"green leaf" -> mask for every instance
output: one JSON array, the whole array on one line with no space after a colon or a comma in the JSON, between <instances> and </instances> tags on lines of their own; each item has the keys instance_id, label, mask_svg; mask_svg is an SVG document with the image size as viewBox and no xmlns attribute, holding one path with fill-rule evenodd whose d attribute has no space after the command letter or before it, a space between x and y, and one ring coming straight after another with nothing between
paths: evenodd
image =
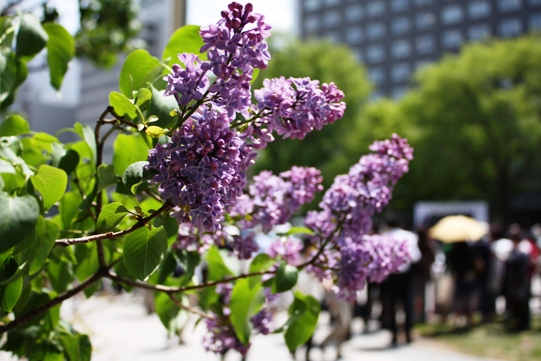
<instances>
[{"instance_id":1,"label":"green leaf","mask_svg":"<svg viewBox=\"0 0 541 361\"><path fill-rule=\"evenodd\" d=\"M85 124L75 123L74 126L75 133L79 135L85 142L91 152L92 160L95 161L97 156L97 148L96 144L95 135L91 127Z\"/></svg>"},{"instance_id":2,"label":"green leaf","mask_svg":"<svg viewBox=\"0 0 541 361\"><path fill-rule=\"evenodd\" d=\"M117 183L117 179L114 167L113 165L105 165L103 164L98 167L98 176L99 180L98 187L98 192L99 192L105 189L109 186L118 184Z\"/></svg>"},{"instance_id":3,"label":"green leaf","mask_svg":"<svg viewBox=\"0 0 541 361\"><path fill-rule=\"evenodd\" d=\"M13 136L22 134L26 134L30 132L30 127L28 122L24 118L19 115L15 114L10 114L12 115L7 116L4 120L0 126L0 136Z\"/></svg>"},{"instance_id":4,"label":"green leaf","mask_svg":"<svg viewBox=\"0 0 541 361\"><path fill-rule=\"evenodd\" d=\"M15 196L13 197L9 196L5 193L0 193L0 222L0 252L3 252L17 244L28 234L32 231L36 224L39 216L39 205L36 199L32 195L27 195L20 197Z\"/></svg>"},{"instance_id":5,"label":"green leaf","mask_svg":"<svg viewBox=\"0 0 541 361\"><path fill-rule=\"evenodd\" d=\"M133 98L133 92L147 86L147 83L152 83L155 79L160 77L163 68L162 67L159 60L151 55L146 50L141 49L131 52L124 62L119 79L119 88L121 93L128 98Z\"/></svg>"},{"instance_id":6,"label":"green leaf","mask_svg":"<svg viewBox=\"0 0 541 361\"><path fill-rule=\"evenodd\" d=\"M167 63L170 67L174 64L179 63L177 55L184 53L192 53L198 55L201 60L207 60L207 53L201 54L200 50L204 43L199 33L200 27L195 25L187 25L176 30L170 38L162 54L162 60Z\"/></svg>"},{"instance_id":7,"label":"green leaf","mask_svg":"<svg viewBox=\"0 0 541 361\"><path fill-rule=\"evenodd\" d=\"M146 280L160 265L164 259L167 246L167 236L163 227L161 227L150 230L145 227L133 232L127 235L125 241L123 259L126 267L132 275L141 280Z\"/></svg>"},{"instance_id":8,"label":"green leaf","mask_svg":"<svg viewBox=\"0 0 541 361\"><path fill-rule=\"evenodd\" d=\"M76 168L78 164L80 159L79 154L77 151L70 149L66 150L61 146L57 142L52 144L53 151L53 155L51 161L51 165L55 167L59 168L65 171L68 175L72 173Z\"/></svg>"},{"instance_id":9,"label":"green leaf","mask_svg":"<svg viewBox=\"0 0 541 361\"><path fill-rule=\"evenodd\" d=\"M196 267L199 265L201 258L200 254L197 252L189 252L183 251L185 252L177 252L179 262L185 272L182 275L179 279L179 285L183 286L189 283L192 279L194 275Z\"/></svg>"},{"instance_id":10,"label":"green leaf","mask_svg":"<svg viewBox=\"0 0 541 361\"><path fill-rule=\"evenodd\" d=\"M136 194L136 189L132 188L135 186L150 179L153 175L144 168L149 163L146 161L140 161L135 163L134 163L127 167L123 174L122 179L123 183L127 189L131 189L132 193Z\"/></svg>"},{"instance_id":11,"label":"green leaf","mask_svg":"<svg viewBox=\"0 0 541 361\"><path fill-rule=\"evenodd\" d=\"M159 317L161 322L167 328L165 329L171 330L172 322L178 315L180 309L170 298L167 294L160 292L155 295L155 310Z\"/></svg>"},{"instance_id":12,"label":"green leaf","mask_svg":"<svg viewBox=\"0 0 541 361\"><path fill-rule=\"evenodd\" d=\"M209 250L206 256L206 259L208 264L209 280L220 280L228 276L232 276L233 272L228 268L223 259L222 255L214 245Z\"/></svg>"},{"instance_id":13,"label":"green leaf","mask_svg":"<svg viewBox=\"0 0 541 361\"><path fill-rule=\"evenodd\" d=\"M30 13L27 13L22 15L16 42L16 57L32 57L41 51L45 46L49 36L42 26L38 18L34 15Z\"/></svg>"},{"instance_id":14,"label":"green leaf","mask_svg":"<svg viewBox=\"0 0 541 361\"><path fill-rule=\"evenodd\" d=\"M0 71L1 69L0 78L0 102L4 102L11 94L16 82L18 66L17 65L17 61L14 54L11 51L6 54L0 51Z\"/></svg>"},{"instance_id":15,"label":"green leaf","mask_svg":"<svg viewBox=\"0 0 541 361\"><path fill-rule=\"evenodd\" d=\"M295 298L289 309L290 318L286 324L287 328L284 334L285 341L291 354L295 351L297 347L305 343L313 333L317 324L320 310L319 302L313 297L309 295L303 295L299 292L295 292Z\"/></svg>"},{"instance_id":16,"label":"green leaf","mask_svg":"<svg viewBox=\"0 0 541 361\"><path fill-rule=\"evenodd\" d=\"M62 227L65 231L71 229L71 224L74 218L78 211L79 206L83 200L80 194L76 192L69 192L64 194L63 198L61 199L59 207L59 211L61 216L62 223Z\"/></svg>"},{"instance_id":17,"label":"green leaf","mask_svg":"<svg viewBox=\"0 0 541 361\"><path fill-rule=\"evenodd\" d=\"M295 266L289 265L284 262L282 262L278 268L272 288L272 293L280 293L289 290L294 287L297 282L298 274L298 270Z\"/></svg>"},{"instance_id":18,"label":"green leaf","mask_svg":"<svg viewBox=\"0 0 541 361\"><path fill-rule=\"evenodd\" d=\"M68 287L74 280L74 275L72 270L71 263L66 262L62 261L50 261L47 266L47 275L52 287L56 292L61 293L67 291Z\"/></svg>"},{"instance_id":19,"label":"green leaf","mask_svg":"<svg viewBox=\"0 0 541 361\"><path fill-rule=\"evenodd\" d=\"M38 171L35 175L31 176L31 180L34 188L40 192L44 206L44 210L48 210L55 203L61 199L65 192L67 185L67 174L61 169L45 165L40 165Z\"/></svg>"},{"instance_id":20,"label":"green leaf","mask_svg":"<svg viewBox=\"0 0 541 361\"><path fill-rule=\"evenodd\" d=\"M97 254L97 247L94 242L87 244L79 244L75 245L75 256L77 260L77 266L75 272L76 276L79 281L83 281L90 277L97 271L99 266Z\"/></svg>"},{"instance_id":21,"label":"green leaf","mask_svg":"<svg viewBox=\"0 0 541 361\"><path fill-rule=\"evenodd\" d=\"M122 220L129 212L122 203L118 202L114 202L104 206L98 218L97 223L97 231L101 233L113 230Z\"/></svg>"},{"instance_id":22,"label":"green leaf","mask_svg":"<svg viewBox=\"0 0 541 361\"><path fill-rule=\"evenodd\" d=\"M65 28L60 25L53 23L46 23L42 26L48 35L48 40L46 45L47 49L47 58L49 69L51 85L59 92L64 76L68 69L68 66L75 53L75 43L74 39Z\"/></svg>"},{"instance_id":23,"label":"green leaf","mask_svg":"<svg viewBox=\"0 0 541 361\"><path fill-rule=\"evenodd\" d=\"M129 165L136 162L146 160L148 157L148 146L140 134L137 133L132 135L120 134L117 137L114 144L113 164L118 175L119 173L121 176Z\"/></svg>"},{"instance_id":24,"label":"green leaf","mask_svg":"<svg viewBox=\"0 0 541 361\"><path fill-rule=\"evenodd\" d=\"M29 275L34 274L40 270L41 270L54 246L59 233L59 226L53 221L48 219L44 221L45 223L45 231L44 236L40 239L36 239L33 249L34 249L34 255L30 265L29 271Z\"/></svg>"},{"instance_id":25,"label":"green leaf","mask_svg":"<svg viewBox=\"0 0 541 361\"><path fill-rule=\"evenodd\" d=\"M288 230L285 234L287 236L299 234L303 234L312 235L314 234L312 230L306 227L292 227L292 228Z\"/></svg>"},{"instance_id":26,"label":"green leaf","mask_svg":"<svg viewBox=\"0 0 541 361\"><path fill-rule=\"evenodd\" d=\"M0 308L7 312L11 312L13 308L17 302L21 294L23 285L23 281L21 277L19 277L9 284L0 286ZM5 260L0 268L0 278L3 280L7 279L17 272L18 268L17 262L11 257Z\"/></svg>"},{"instance_id":27,"label":"green leaf","mask_svg":"<svg viewBox=\"0 0 541 361\"><path fill-rule=\"evenodd\" d=\"M277 262L267 254L261 253L254 258L250 264L249 272L254 273L268 270L268 269ZM250 280L251 285L260 282L261 277L251 277Z\"/></svg>"},{"instance_id":28,"label":"green leaf","mask_svg":"<svg viewBox=\"0 0 541 361\"><path fill-rule=\"evenodd\" d=\"M262 303L262 292L261 284L257 283L253 285L250 284L249 279L241 279L235 283L231 295L230 310L231 308L230 320L237 336L243 344L248 344L251 332L250 318L260 310Z\"/></svg>"},{"instance_id":29,"label":"green leaf","mask_svg":"<svg viewBox=\"0 0 541 361\"><path fill-rule=\"evenodd\" d=\"M123 116L128 115L129 118L133 119L137 117L137 110L135 105L124 95L116 91L112 91L109 96L109 102L119 116Z\"/></svg>"},{"instance_id":30,"label":"green leaf","mask_svg":"<svg viewBox=\"0 0 541 361\"><path fill-rule=\"evenodd\" d=\"M151 124L158 126L162 128L169 128L173 127L176 123L177 119L176 115L171 116L171 110L179 110L179 105L173 96L165 96L163 90L158 90L153 86L151 87L152 95L151 102L149 107L146 113L147 118L153 115L157 116L158 120Z\"/></svg>"},{"instance_id":31,"label":"green leaf","mask_svg":"<svg viewBox=\"0 0 541 361\"><path fill-rule=\"evenodd\" d=\"M137 95L136 105L140 107L144 105L147 102L152 99L152 92L147 88L140 88Z\"/></svg>"},{"instance_id":32,"label":"green leaf","mask_svg":"<svg viewBox=\"0 0 541 361\"><path fill-rule=\"evenodd\" d=\"M252 79L250 82L250 84L253 84L257 79L260 73L260 69L258 68L254 68L253 72Z\"/></svg>"},{"instance_id":33,"label":"green leaf","mask_svg":"<svg viewBox=\"0 0 541 361\"><path fill-rule=\"evenodd\" d=\"M69 361L91 361L91 355L92 347L88 336L80 334L71 334L69 335L63 335L59 337L64 347L64 352L68 357Z\"/></svg>"}]
</instances>

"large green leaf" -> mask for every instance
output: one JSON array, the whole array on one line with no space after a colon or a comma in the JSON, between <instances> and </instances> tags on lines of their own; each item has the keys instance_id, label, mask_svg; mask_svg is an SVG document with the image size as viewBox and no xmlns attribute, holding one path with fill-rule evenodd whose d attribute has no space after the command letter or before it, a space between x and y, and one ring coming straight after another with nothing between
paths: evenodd
<instances>
[{"instance_id":1,"label":"large green leaf","mask_svg":"<svg viewBox=\"0 0 541 361\"><path fill-rule=\"evenodd\" d=\"M22 14L16 42L16 57L32 57L41 51L45 46L49 36L42 26L38 18L34 15L30 13Z\"/></svg>"},{"instance_id":2,"label":"large green leaf","mask_svg":"<svg viewBox=\"0 0 541 361\"><path fill-rule=\"evenodd\" d=\"M268 269L277 262L267 254L261 253L254 258L250 264L249 272L254 273L268 270ZM251 285L260 282L261 277L251 277L250 280Z\"/></svg>"},{"instance_id":3,"label":"large green leaf","mask_svg":"<svg viewBox=\"0 0 541 361\"><path fill-rule=\"evenodd\" d=\"M127 115L129 118L133 119L137 117L137 111L136 107L125 95L115 91L112 91L109 96L109 103L114 109L117 114L122 117Z\"/></svg>"},{"instance_id":4,"label":"large green leaf","mask_svg":"<svg viewBox=\"0 0 541 361\"><path fill-rule=\"evenodd\" d=\"M76 334L70 334L68 335L63 335L59 337L64 347L64 352L68 357L69 361L90 361L92 348L88 335Z\"/></svg>"},{"instance_id":5,"label":"large green leaf","mask_svg":"<svg viewBox=\"0 0 541 361\"><path fill-rule=\"evenodd\" d=\"M19 115L15 114L10 114L12 115L7 116L4 120L0 125L0 136L13 136L22 134L26 134L30 132L30 127L28 123L24 118Z\"/></svg>"},{"instance_id":6,"label":"large green leaf","mask_svg":"<svg viewBox=\"0 0 541 361\"><path fill-rule=\"evenodd\" d=\"M206 256L206 259L208 264L209 280L221 280L227 276L231 276L234 274L231 270L226 264L223 259L222 255L216 247L211 247Z\"/></svg>"},{"instance_id":7,"label":"large green leaf","mask_svg":"<svg viewBox=\"0 0 541 361\"><path fill-rule=\"evenodd\" d=\"M164 259L167 246L167 236L163 227L155 228L151 230L145 227L132 232L126 237L123 258L126 267L131 274L141 280L146 280L160 265Z\"/></svg>"},{"instance_id":8,"label":"large green leaf","mask_svg":"<svg viewBox=\"0 0 541 361\"><path fill-rule=\"evenodd\" d=\"M91 152L92 160L95 161L97 156L97 148L95 136L94 132L91 127L85 124L75 123L74 126L75 133L76 133L84 140Z\"/></svg>"},{"instance_id":9,"label":"large green leaf","mask_svg":"<svg viewBox=\"0 0 541 361\"><path fill-rule=\"evenodd\" d=\"M151 124L158 126L162 128L169 128L175 125L177 118L171 115L171 111L179 108L178 104L176 100L173 96L165 96L163 90L158 90L152 85L152 96L151 100L150 105L146 114L147 118L154 114L159 119Z\"/></svg>"},{"instance_id":10,"label":"large green leaf","mask_svg":"<svg viewBox=\"0 0 541 361\"><path fill-rule=\"evenodd\" d=\"M0 286L0 308L5 311L10 312L13 308L17 302L21 294L23 283L22 277L18 277L13 281L9 284ZM18 264L12 257L8 257L3 263L0 267L0 280L4 280L8 279L14 275L18 270Z\"/></svg>"},{"instance_id":11,"label":"large green leaf","mask_svg":"<svg viewBox=\"0 0 541 361\"><path fill-rule=\"evenodd\" d=\"M170 331L172 325L172 321L178 316L180 309L170 298L167 294L160 292L155 295L155 309L163 325Z\"/></svg>"},{"instance_id":12,"label":"large green leaf","mask_svg":"<svg viewBox=\"0 0 541 361\"><path fill-rule=\"evenodd\" d=\"M122 179L124 186L128 189L130 189L132 193L136 194L138 191L143 190L148 186L147 180L148 180L152 177L152 173L144 168L148 165L148 161L140 161L132 164L127 167L123 174Z\"/></svg>"},{"instance_id":13,"label":"large green leaf","mask_svg":"<svg viewBox=\"0 0 541 361\"><path fill-rule=\"evenodd\" d=\"M60 90L64 76L68 69L68 66L75 53L75 42L73 38L64 27L55 23L45 23L42 28L48 33L48 40L46 45L47 49L47 58L49 67L50 79L51 84L56 90Z\"/></svg>"},{"instance_id":14,"label":"large green leaf","mask_svg":"<svg viewBox=\"0 0 541 361\"><path fill-rule=\"evenodd\" d=\"M51 159L51 165L55 167L59 168L65 171L68 175L72 173L76 168L80 160L78 152L72 149L67 150L59 143L51 143L52 154Z\"/></svg>"},{"instance_id":15,"label":"large green leaf","mask_svg":"<svg viewBox=\"0 0 541 361\"><path fill-rule=\"evenodd\" d=\"M287 291L294 287L297 282L298 274L298 270L295 266L289 265L284 262L282 262L278 268L276 274L272 288L272 293L279 293Z\"/></svg>"},{"instance_id":16,"label":"large green leaf","mask_svg":"<svg viewBox=\"0 0 541 361\"><path fill-rule=\"evenodd\" d=\"M61 217L62 225L62 229L67 230L71 229L71 224L74 218L78 211L79 207L83 200L81 195L77 192L74 191L72 192L65 193L63 197L60 202L59 209Z\"/></svg>"},{"instance_id":17,"label":"large green leaf","mask_svg":"<svg viewBox=\"0 0 541 361\"><path fill-rule=\"evenodd\" d=\"M118 175L119 173L121 176L129 165L136 162L146 160L148 157L148 146L140 134L136 133L131 135L121 134L118 135L114 143L113 164Z\"/></svg>"},{"instance_id":18,"label":"large green leaf","mask_svg":"<svg viewBox=\"0 0 541 361\"><path fill-rule=\"evenodd\" d=\"M244 344L248 344L251 332L250 318L256 314L260 309L262 305L262 288L260 282L252 285L248 279L243 279L236 282L232 290L230 306L231 311L230 318L231 323L239 340Z\"/></svg>"},{"instance_id":19,"label":"large green leaf","mask_svg":"<svg viewBox=\"0 0 541 361\"><path fill-rule=\"evenodd\" d=\"M61 293L66 291L71 283L74 281L74 276L72 268L72 264L64 261L50 261L47 266L47 275L52 287L56 292Z\"/></svg>"},{"instance_id":20,"label":"large green leaf","mask_svg":"<svg viewBox=\"0 0 541 361\"><path fill-rule=\"evenodd\" d=\"M313 333L317 324L320 310L319 302L313 297L309 295L304 295L298 292L295 292L295 298L288 311L290 316L290 318L284 327L287 327L284 336L286 343L290 352L294 352L297 347L305 343Z\"/></svg>"},{"instance_id":21,"label":"large green leaf","mask_svg":"<svg viewBox=\"0 0 541 361\"><path fill-rule=\"evenodd\" d=\"M200 55L200 50L204 43L199 33L200 27L195 25L187 25L176 30L170 38L162 54L162 60L170 66L179 62L177 55L183 53L193 53L198 55L200 59L205 60L207 59L206 53Z\"/></svg>"},{"instance_id":22,"label":"large green leaf","mask_svg":"<svg viewBox=\"0 0 541 361\"><path fill-rule=\"evenodd\" d=\"M159 60L151 55L146 50L140 49L129 54L122 67L119 79L119 88L121 93L128 98L133 98L133 92L138 90L143 87L147 87L148 83L152 83L155 79L159 77L162 71L162 67Z\"/></svg>"},{"instance_id":23,"label":"large green leaf","mask_svg":"<svg viewBox=\"0 0 541 361\"><path fill-rule=\"evenodd\" d=\"M103 190L112 185L116 185L117 183L117 179L114 167L113 165L107 165L103 164L98 167L98 176L99 180L98 185L98 189L97 191L99 192Z\"/></svg>"},{"instance_id":24,"label":"large green leaf","mask_svg":"<svg viewBox=\"0 0 541 361\"><path fill-rule=\"evenodd\" d=\"M0 223L0 252L3 252L12 247L22 240L25 236L31 232L35 226L39 216L39 205L37 199L30 195L26 195L21 197L14 196L12 197L2 192L0 194Z\"/></svg>"},{"instance_id":25,"label":"large green leaf","mask_svg":"<svg viewBox=\"0 0 541 361\"><path fill-rule=\"evenodd\" d=\"M42 268L54 246L59 233L59 227L54 221L46 219L48 220L43 220L44 224L44 233L42 237L36 237L33 247L28 251L32 251L32 258L30 262L30 266L28 271L29 275L35 274L37 272ZM44 218L40 217L40 221Z\"/></svg>"},{"instance_id":26,"label":"large green leaf","mask_svg":"<svg viewBox=\"0 0 541 361\"><path fill-rule=\"evenodd\" d=\"M47 165L40 165L38 171L35 175L31 176L32 183L35 189L39 191L42 197L44 208L44 210L48 210L55 203L61 199L65 192L67 184L67 175L63 170Z\"/></svg>"},{"instance_id":27,"label":"large green leaf","mask_svg":"<svg viewBox=\"0 0 541 361\"><path fill-rule=\"evenodd\" d=\"M77 260L77 265L75 273L79 281L83 281L93 275L97 271L99 266L98 262L97 249L95 242L85 244L79 244L75 245L75 256Z\"/></svg>"},{"instance_id":28,"label":"large green leaf","mask_svg":"<svg viewBox=\"0 0 541 361\"><path fill-rule=\"evenodd\" d=\"M119 202L113 202L104 206L98 218L97 223L97 232L105 232L113 230L122 220L129 212L123 204Z\"/></svg>"}]
</instances>

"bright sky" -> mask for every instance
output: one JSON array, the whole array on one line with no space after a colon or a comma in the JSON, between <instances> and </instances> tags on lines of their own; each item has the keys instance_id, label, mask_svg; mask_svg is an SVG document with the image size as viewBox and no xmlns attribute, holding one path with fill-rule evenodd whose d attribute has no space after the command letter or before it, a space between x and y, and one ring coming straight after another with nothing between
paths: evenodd
<instances>
[{"instance_id":1,"label":"bright sky","mask_svg":"<svg viewBox=\"0 0 541 361\"><path fill-rule=\"evenodd\" d=\"M289 32L294 31L295 17L295 1L291 0L253 0L249 1L237 1L243 4L250 2L254 5L254 12L260 13L264 15L268 23L272 26L274 30L279 30L285 32ZM207 25L220 19L220 11L226 8L228 4L233 0L187 0L187 24Z\"/></svg>"}]
</instances>

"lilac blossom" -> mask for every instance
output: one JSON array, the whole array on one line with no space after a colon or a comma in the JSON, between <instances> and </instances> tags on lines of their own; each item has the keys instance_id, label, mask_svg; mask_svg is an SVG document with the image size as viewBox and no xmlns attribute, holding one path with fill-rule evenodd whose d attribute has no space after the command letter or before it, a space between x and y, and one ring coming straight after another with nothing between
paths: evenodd
<instances>
[{"instance_id":1,"label":"lilac blossom","mask_svg":"<svg viewBox=\"0 0 541 361\"><path fill-rule=\"evenodd\" d=\"M300 260L300 253L303 247L302 243L298 240L291 237L287 237L286 239L278 239L273 242L270 247L267 253L273 258L281 257L285 262L291 265L297 265Z\"/></svg>"},{"instance_id":2,"label":"lilac blossom","mask_svg":"<svg viewBox=\"0 0 541 361\"><path fill-rule=\"evenodd\" d=\"M249 186L249 192L238 200L232 212L233 216L247 217L241 224L245 228L252 228L259 224L264 232L268 232L275 226L286 223L299 208L304 204L311 202L314 198L315 192L323 190L321 185L322 179L320 171L314 168L302 167L292 167L291 171L284 172L277 176L268 171L264 171L254 177L254 183Z\"/></svg>"},{"instance_id":3,"label":"lilac blossom","mask_svg":"<svg viewBox=\"0 0 541 361\"><path fill-rule=\"evenodd\" d=\"M284 138L301 139L314 129L319 130L326 124L331 124L343 116L345 109L345 104L342 100L344 96L343 92L338 89L334 83L319 85L319 81L306 78L288 78L281 77L269 80L265 79L263 83L264 87L255 91L254 96L258 102L257 111L261 114L263 121L271 131L275 131Z\"/></svg>"},{"instance_id":4,"label":"lilac blossom","mask_svg":"<svg viewBox=\"0 0 541 361\"><path fill-rule=\"evenodd\" d=\"M251 344L244 345L237 337L233 328L226 317L222 318L206 319L205 322L208 333L204 335L202 345L207 350L219 354L223 354L227 351L233 349L245 356Z\"/></svg>"},{"instance_id":5,"label":"lilac blossom","mask_svg":"<svg viewBox=\"0 0 541 361\"><path fill-rule=\"evenodd\" d=\"M178 54L179 61L184 65L174 64L172 67L172 73L163 78L168 82L164 95L173 95L177 101L179 105L184 106L188 105L193 100L199 101L203 99L204 94L207 90L209 85L209 81L206 75L206 71L201 68L202 62L196 55L188 53Z\"/></svg>"},{"instance_id":6,"label":"lilac blossom","mask_svg":"<svg viewBox=\"0 0 541 361\"><path fill-rule=\"evenodd\" d=\"M169 143L159 144L150 152L148 168L157 172L152 181L159 184L159 190L162 199L171 201L175 207L173 214L180 223L190 222L194 227L206 231L215 231L220 229L225 214L241 194L246 184L245 172L248 165L247 159L253 159L249 150L243 149L244 145L237 132L229 128L230 119L222 112L216 109L205 108L185 122L179 130L175 131Z\"/></svg>"}]
</instances>

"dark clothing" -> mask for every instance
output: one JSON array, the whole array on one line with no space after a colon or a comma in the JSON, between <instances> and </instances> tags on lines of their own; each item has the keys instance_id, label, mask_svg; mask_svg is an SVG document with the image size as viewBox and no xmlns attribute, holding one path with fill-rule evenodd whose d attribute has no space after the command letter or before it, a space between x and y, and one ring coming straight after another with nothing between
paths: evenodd
<instances>
[{"instance_id":1,"label":"dark clothing","mask_svg":"<svg viewBox=\"0 0 541 361\"><path fill-rule=\"evenodd\" d=\"M450 269L454 278L455 291L454 296L454 303L455 309L458 314L463 314L470 318L473 312L473 303L476 286L477 268L474 249L465 242L457 242L453 247L447 256L447 263Z\"/></svg>"},{"instance_id":2,"label":"dark clothing","mask_svg":"<svg viewBox=\"0 0 541 361\"><path fill-rule=\"evenodd\" d=\"M388 328L392 333L392 343L397 344L398 329L396 321L396 313L398 304L402 304L405 314L405 322L404 329L407 342L411 342L411 331L413 320L413 280L411 271L406 271L408 272L391 274L385 281L381 283L382 315L382 323L384 328Z\"/></svg>"},{"instance_id":3,"label":"dark clothing","mask_svg":"<svg viewBox=\"0 0 541 361\"><path fill-rule=\"evenodd\" d=\"M506 306L510 312L509 317L511 331L517 331L529 329L530 325L530 314L529 309L530 289L529 262L529 258L527 254L520 252L516 247L511 253L505 263L504 290L504 294L506 301Z\"/></svg>"}]
</instances>

